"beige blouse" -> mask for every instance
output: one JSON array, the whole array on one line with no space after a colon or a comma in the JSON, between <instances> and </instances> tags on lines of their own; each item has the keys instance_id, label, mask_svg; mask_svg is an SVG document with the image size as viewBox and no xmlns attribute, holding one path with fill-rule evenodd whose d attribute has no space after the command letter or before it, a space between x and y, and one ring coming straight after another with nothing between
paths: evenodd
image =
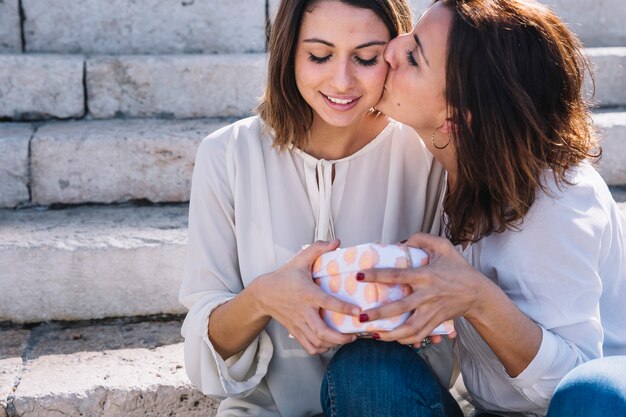
<instances>
[{"instance_id":1,"label":"beige blouse","mask_svg":"<svg viewBox=\"0 0 626 417\"><path fill-rule=\"evenodd\" d=\"M217 416L280 416L299 417L320 415L319 391L325 368L335 351L311 357L288 333L284 327L272 320L266 329L245 350L225 361L214 350L207 336L209 315L215 308L231 299L258 276L276 270L307 244L319 239L339 238L343 247L368 242L396 243L419 231L439 233L441 214L439 207L444 183L444 172L412 129L393 121L370 143L352 155L334 162L317 159L297 149L280 152L272 146L272 137L264 133L262 122L257 116L229 125L207 137L199 147L193 177L190 206L188 258L179 299L189 310L182 329L185 340L185 365L190 380L207 395L224 399ZM447 358L434 366L444 383L450 382L451 363ZM433 363L438 348L427 348L424 354Z\"/></svg>"}]
</instances>

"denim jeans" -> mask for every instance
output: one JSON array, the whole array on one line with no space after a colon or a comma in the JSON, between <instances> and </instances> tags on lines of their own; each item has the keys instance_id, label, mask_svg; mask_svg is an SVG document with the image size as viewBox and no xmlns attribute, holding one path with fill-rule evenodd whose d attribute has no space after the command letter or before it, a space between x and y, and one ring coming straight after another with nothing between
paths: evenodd
<instances>
[{"instance_id":1,"label":"denim jeans","mask_svg":"<svg viewBox=\"0 0 626 417\"><path fill-rule=\"evenodd\" d=\"M626 356L609 356L584 363L568 373L558 385L550 404L547 417L597 417L601 416L620 417L626 416Z\"/></svg>"},{"instance_id":2,"label":"denim jeans","mask_svg":"<svg viewBox=\"0 0 626 417\"><path fill-rule=\"evenodd\" d=\"M327 417L428 417L463 417L460 408L447 389L441 386L428 365L414 349L394 342L390 343L366 339L361 339L342 347L335 355L328 366L321 388L321 402L323 411Z\"/></svg>"}]
</instances>

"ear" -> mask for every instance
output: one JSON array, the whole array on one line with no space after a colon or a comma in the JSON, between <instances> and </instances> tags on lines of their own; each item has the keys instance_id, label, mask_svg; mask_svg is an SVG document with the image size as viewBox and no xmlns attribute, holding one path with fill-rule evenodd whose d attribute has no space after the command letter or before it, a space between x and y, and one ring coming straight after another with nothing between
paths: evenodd
<instances>
[{"instance_id":1,"label":"ear","mask_svg":"<svg viewBox=\"0 0 626 417\"><path fill-rule=\"evenodd\" d=\"M453 133L453 132L457 130L457 126L450 118L446 118L442 124L438 129L442 134L449 135Z\"/></svg>"}]
</instances>

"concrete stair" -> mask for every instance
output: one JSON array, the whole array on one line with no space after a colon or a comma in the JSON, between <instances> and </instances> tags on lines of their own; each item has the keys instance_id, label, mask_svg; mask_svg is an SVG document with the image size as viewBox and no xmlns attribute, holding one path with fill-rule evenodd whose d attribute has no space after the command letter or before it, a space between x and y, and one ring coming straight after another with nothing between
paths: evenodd
<instances>
[{"instance_id":1,"label":"concrete stair","mask_svg":"<svg viewBox=\"0 0 626 417\"><path fill-rule=\"evenodd\" d=\"M29 327L6 327L0 330L0 417L14 416L35 417L84 416L129 417L152 416L214 417L218 402L202 395L187 380L182 361L183 353L180 332L181 318L169 316L156 317L117 319L97 322L45 323Z\"/></svg>"},{"instance_id":2,"label":"concrete stair","mask_svg":"<svg viewBox=\"0 0 626 417\"><path fill-rule=\"evenodd\" d=\"M120 0L0 0L0 416L213 416L218 403L201 395L188 382L183 370L180 325L184 309L176 301L186 250L187 205L195 150L202 138L234 120L249 115L264 87L266 55L266 28L272 20L280 0L194 1L145 0L139 3ZM594 123L603 136L604 155L598 167L626 215L626 10L620 0L599 0L591 6L585 0L546 0L580 36L596 69ZM411 0L417 16L431 0Z\"/></svg>"}]
</instances>

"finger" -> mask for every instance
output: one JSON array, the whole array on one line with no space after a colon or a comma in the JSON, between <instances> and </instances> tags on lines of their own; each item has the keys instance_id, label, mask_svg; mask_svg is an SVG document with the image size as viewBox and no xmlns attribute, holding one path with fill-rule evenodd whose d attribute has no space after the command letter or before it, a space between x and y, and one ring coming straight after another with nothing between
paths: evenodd
<instances>
[{"instance_id":1,"label":"finger","mask_svg":"<svg viewBox=\"0 0 626 417\"><path fill-rule=\"evenodd\" d=\"M361 310L359 306L346 302L330 295L319 289L319 296L318 303L319 307L328 310L340 313L346 315L355 316L359 316Z\"/></svg>"},{"instance_id":2,"label":"finger","mask_svg":"<svg viewBox=\"0 0 626 417\"><path fill-rule=\"evenodd\" d=\"M373 282L391 284L403 284L414 285L418 283L421 278L428 276L429 272L428 265L417 268L400 269L396 268L388 268L372 269L360 271L361 276L357 276L357 280L364 282Z\"/></svg>"},{"instance_id":3,"label":"finger","mask_svg":"<svg viewBox=\"0 0 626 417\"><path fill-rule=\"evenodd\" d=\"M312 317L308 318L309 322L307 323L311 330L316 341L320 341L326 344L330 347L350 343L355 340L355 336L351 334L345 334L337 331L329 327L321 318L319 314L315 312Z\"/></svg>"},{"instance_id":4,"label":"finger","mask_svg":"<svg viewBox=\"0 0 626 417\"><path fill-rule=\"evenodd\" d=\"M424 233L416 233L407 240L406 245L422 249L431 254L436 252L443 247L450 243L447 239L432 235Z\"/></svg>"},{"instance_id":5,"label":"finger","mask_svg":"<svg viewBox=\"0 0 626 417\"><path fill-rule=\"evenodd\" d=\"M394 317L413 310L419 305L419 297L414 293L394 302L369 310L364 311L358 316L366 318L366 322Z\"/></svg>"},{"instance_id":6,"label":"finger","mask_svg":"<svg viewBox=\"0 0 626 417\"><path fill-rule=\"evenodd\" d=\"M331 241L317 241L301 250L294 259L295 260L297 259L298 264L306 267L310 269L313 264L318 257L323 254L327 252L332 251L338 248L340 244L339 240L336 239Z\"/></svg>"}]
</instances>

